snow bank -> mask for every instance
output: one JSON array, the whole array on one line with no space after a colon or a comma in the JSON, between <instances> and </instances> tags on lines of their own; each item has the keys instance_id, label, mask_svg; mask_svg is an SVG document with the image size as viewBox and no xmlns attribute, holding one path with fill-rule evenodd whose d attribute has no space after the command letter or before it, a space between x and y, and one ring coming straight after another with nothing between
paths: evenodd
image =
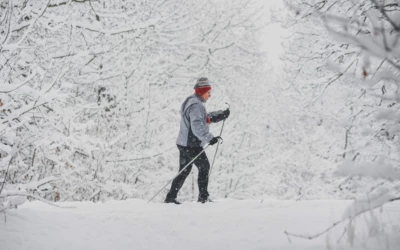
<instances>
[{"instance_id":1,"label":"snow bank","mask_svg":"<svg viewBox=\"0 0 400 250\"><path fill-rule=\"evenodd\" d=\"M16 210L7 212L6 223L4 214L0 214L0 235L1 249L23 250L22 249L38 250L49 249L68 250L135 249L202 249L294 249L350 249L348 241L342 237L344 225L340 225L326 235L311 241L293 237L287 238L283 231L301 234L311 234L325 230L340 218L350 201L305 201L247 200L243 201L231 200L220 200L215 203L201 204L191 202L180 205L157 203L148 203L140 200L129 200L125 201L111 201L101 204L87 202L62 204L76 207L76 209L59 209L37 202L26 203ZM354 230L354 249L362 249L364 243L372 250L384 236L385 242L400 245L399 235L378 235L374 238L368 237L368 228L361 221L353 223ZM377 222L383 225L390 217L391 225L400 225L399 207L400 203L393 203L387 206Z\"/></svg>"}]
</instances>

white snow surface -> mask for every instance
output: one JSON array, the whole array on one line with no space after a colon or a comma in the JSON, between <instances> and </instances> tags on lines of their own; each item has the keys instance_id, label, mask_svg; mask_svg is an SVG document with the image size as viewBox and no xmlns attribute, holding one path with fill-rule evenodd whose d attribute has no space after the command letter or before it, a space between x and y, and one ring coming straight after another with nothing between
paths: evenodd
<instances>
[{"instance_id":1,"label":"white snow surface","mask_svg":"<svg viewBox=\"0 0 400 250\"><path fill-rule=\"evenodd\" d=\"M194 202L190 202L180 205L157 203L148 203L142 200L128 200L124 201L109 201L105 203L76 202L60 204L77 207L70 209L56 208L40 202L28 202L14 210L7 211L6 215L0 213L0 250L10 250L83 249L87 250L94 249L175 249L297 249L367 249L386 249L387 245L400 246L400 234L380 231L386 223L399 225L400 217L399 213L400 203L391 203L373 212L368 212L365 216L372 216L377 223L375 233L371 236L371 228L364 224L370 219L361 217L352 221L355 232L354 246L352 248L343 231L348 222L346 221L327 234L313 240L309 240L286 236L285 231L295 234L313 235L324 230L341 219L343 212L353 201L328 200L312 201L247 200L219 200L213 203L202 204Z\"/></svg>"}]
</instances>

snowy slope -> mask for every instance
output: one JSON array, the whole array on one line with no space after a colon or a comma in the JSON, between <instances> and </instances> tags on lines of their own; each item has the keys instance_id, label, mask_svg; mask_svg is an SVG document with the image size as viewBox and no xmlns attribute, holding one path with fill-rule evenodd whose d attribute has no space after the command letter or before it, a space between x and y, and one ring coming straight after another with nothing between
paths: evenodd
<instances>
[{"instance_id":1,"label":"snowy slope","mask_svg":"<svg viewBox=\"0 0 400 250\"><path fill-rule=\"evenodd\" d=\"M39 202L26 203L16 210L8 211L5 223L4 213L0 215L0 250L84 249L176 249L297 249L328 249L328 244L333 249L347 249L349 246L347 234L340 239L343 229L342 225L330 233L312 241L293 237L288 238L284 233L285 229L291 233L312 234L322 231L341 218L350 201L304 201L248 200L244 201L232 200L221 200L210 204L185 203L179 206L170 204L154 203L149 204L141 200L128 200L126 201L110 201L102 204L85 202L62 204L77 206L73 209L65 209L55 208ZM366 240L371 232L365 225L368 216L355 221L356 236L354 249L361 249L360 242L368 245L368 249L385 249L388 242L393 246L400 246L400 237L390 233L383 237L376 237ZM384 207L382 211L375 211L378 222L375 227L383 229L390 217L390 224L400 225L399 213L400 203L393 203ZM379 232L374 236L379 236Z\"/></svg>"}]
</instances>

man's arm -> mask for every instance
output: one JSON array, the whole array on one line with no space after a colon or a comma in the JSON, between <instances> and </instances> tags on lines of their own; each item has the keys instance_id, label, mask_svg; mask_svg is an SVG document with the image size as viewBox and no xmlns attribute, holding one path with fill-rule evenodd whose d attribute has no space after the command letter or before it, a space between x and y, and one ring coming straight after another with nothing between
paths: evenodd
<instances>
[{"instance_id":1,"label":"man's arm","mask_svg":"<svg viewBox=\"0 0 400 250\"><path fill-rule=\"evenodd\" d=\"M194 105L190 107L189 114L190 119L191 127L193 134L205 144L205 143L209 143L210 141L214 136L209 132L209 128L207 123L207 119L205 116L205 110L199 105Z\"/></svg>"}]
</instances>

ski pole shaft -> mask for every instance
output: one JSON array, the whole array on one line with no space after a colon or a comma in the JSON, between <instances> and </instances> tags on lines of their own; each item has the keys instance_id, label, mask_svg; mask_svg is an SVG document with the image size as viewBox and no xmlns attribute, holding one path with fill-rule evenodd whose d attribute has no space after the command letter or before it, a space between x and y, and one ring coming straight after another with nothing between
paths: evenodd
<instances>
[{"instance_id":1,"label":"ski pole shaft","mask_svg":"<svg viewBox=\"0 0 400 250\"><path fill-rule=\"evenodd\" d=\"M214 155L211 167L209 173L209 180L212 172L213 167L216 157L218 150L219 144L221 143L218 143L216 149L216 151ZM224 126L225 120L224 118L220 134L220 138L222 135L223 130Z\"/></svg>"},{"instance_id":2,"label":"ski pole shaft","mask_svg":"<svg viewBox=\"0 0 400 250\"><path fill-rule=\"evenodd\" d=\"M209 180L212 172L213 167L216 157L218 151L219 143L218 143L215 154L214 155L214 156L211 167L209 173ZM220 132L220 136L221 138L222 134L225 122L225 118L223 121L222 127ZM227 102L226 104L229 106L228 109L229 111L230 106Z\"/></svg>"},{"instance_id":3,"label":"ski pole shaft","mask_svg":"<svg viewBox=\"0 0 400 250\"><path fill-rule=\"evenodd\" d=\"M191 164L205 151L208 146L210 146L210 144L208 144L204 149L189 162L185 167L181 169L177 175L176 175L166 184L149 200L148 203L150 202L162 191L177 177Z\"/></svg>"}]
</instances>

